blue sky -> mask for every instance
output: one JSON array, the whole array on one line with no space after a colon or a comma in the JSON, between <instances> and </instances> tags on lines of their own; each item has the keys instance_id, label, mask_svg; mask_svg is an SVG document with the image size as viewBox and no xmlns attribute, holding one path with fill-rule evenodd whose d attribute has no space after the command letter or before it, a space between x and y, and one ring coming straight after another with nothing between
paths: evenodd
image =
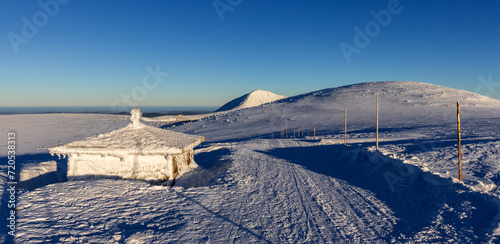
<instances>
[{"instance_id":1,"label":"blue sky","mask_svg":"<svg viewBox=\"0 0 500 244\"><path fill-rule=\"evenodd\" d=\"M472 91L500 99L500 1L423 1L419 0L363 1L210 0L120 1L45 1L7 0L0 3L0 79L1 85L0 106L97 106L126 105L127 101L142 106L219 106L231 99L256 89L262 89L288 96L321 89L368 81L405 80L424 82ZM341 43L345 43L358 50L349 55L350 63L341 48ZM356 26L368 37L356 43ZM161 72L158 81L150 73L157 69ZM384 26L372 15L372 11L381 16Z\"/></svg>"}]
</instances>

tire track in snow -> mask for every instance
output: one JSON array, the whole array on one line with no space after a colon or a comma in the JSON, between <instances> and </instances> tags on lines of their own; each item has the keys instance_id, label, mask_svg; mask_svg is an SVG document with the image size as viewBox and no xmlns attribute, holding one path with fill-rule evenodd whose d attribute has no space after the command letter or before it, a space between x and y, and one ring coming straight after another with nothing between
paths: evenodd
<instances>
[{"instance_id":1,"label":"tire track in snow","mask_svg":"<svg viewBox=\"0 0 500 244\"><path fill-rule=\"evenodd\" d=\"M328 236L327 240L338 240L353 239L343 231L346 223L347 217L345 214L341 214L345 211L345 208L342 208L343 211L330 207L328 203L343 202L339 200L344 200L344 197L340 195L330 196L326 195L327 191L323 191L321 184L316 184L312 177L308 176L305 181L308 185L310 195L313 200L311 201L316 208L318 213L317 215L321 215L325 222L323 224L319 229L324 236ZM308 173L303 170L301 175L308 175ZM338 207L340 205L335 203L334 207Z\"/></svg>"},{"instance_id":2,"label":"tire track in snow","mask_svg":"<svg viewBox=\"0 0 500 244\"><path fill-rule=\"evenodd\" d=\"M303 213L305 217L306 225L307 229L305 237L305 241L313 241L310 239L314 237L318 238L322 238L314 233L318 233L318 227L313 214L311 210L311 202L306 200L304 191L303 186L299 187L299 184L297 178L297 174L294 168L295 166L290 163L288 165L288 171L289 171L294 183L299 201L302 208ZM323 241L324 244L324 240Z\"/></svg>"},{"instance_id":3,"label":"tire track in snow","mask_svg":"<svg viewBox=\"0 0 500 244\"><path fill-rule=\"evenodd\" d=\"M255 229L253 225L256 221L256 216L252 216L252 204L257 196L261 195L260 190L253 187L247 187L255 184L256 175L262 171L258 170L260 166L255 154L248 154L252 150L246 147L242 147L232 153L232 158L233 164L228 172L228 176L231 180L223 184L223 189L220 189L216 202L212 201L205 203L205 208L214 210L209 210L218 216L220 216L217 224L224 227L225 231L215 230L210 233L211 238L218 238L214 240L225 240L225 242L233 243L246 242L250 240L260 242L269 242L260 231ZM250 160L256 163L247 164L245 160Z\"/></svg>"},{"instance_id":4,"label":"tire track in snow","mask_svg":"<svg viewBox=\"0 0 500 244\"><path fill-rule=\"evenodd\" d=\"M259 141L259 143L252 142L244 144L235 153L235 165L239 166L237 171L239 175L234 177L241 179L244 184L249 184L250 187L246 186L242 187L239 192L244 191L242 199L252 199L252 201L247 201L246 210L246 216L241 220L254 227L260 227L262 235L271 240L277 241L281 243L292 243L302 240L296 237L302 232L298 231L296 227L303 225L301 222L296 223L294 215L295 200L289 198L291 193L290 189L295 189L292 184L289 170L283 170L283 166L287 166L287 162L277 162L277 160L257 151L270 149L268 147L281 147L286 144L281 141ZM290 206L290 208L283 207L283 205ZM253 189L249 191L244 189Z\"/></svg>"},{"instance_id":5,"label":"tire track in snow","mask_svg":"<svg viewBox=\"0 0 500 244\"><path fill-rule=\"evenodd\" d=\"M328 176L313 172L299 165L282 159L277 159L280 161L285 161L286 169L283 173L288 175L293 186L292 192L295 192L300 206L301 212L300 220L296 226L300 226L305 223L305 231L306 233L300 241L327 242L349 240L355 240L360 241L385 239L385 235L389 234L395 221L391 211L381 202L373 196L371 192L366 191L350 185L346 182ZM303 147L305 143L290 140L285 142L278 140L277 143L271 142L265 145L259 144L261 149L267 146L267 150L279 147Z\"/></svg>"},{"instance_id":6,"label":"tire track in snow","mask_svg":"<svg viewBox=\"0 0 500 244\"><path fill-rule=\"evenodd\" d=\"M332 240L331 235L320 230L325 228L318 223L320 222L324 222L325 219L314 214L314 208L316 204L310 197L310 187L305 183L309 177L306 173L299 176L297 169L301 169L301 167L289 162L283 162L287 170L283 173L289 177L286 178L291 179L291 185L293 193L289 192L292 195L296 196L299 202L299 208L301 211L299 219L295 225L298 226L302 226L305 222L305 234L299 237L304 238L300 241L310 242L311 241L325 243L325 236L327 236L326 241L327 240ZM288 147L296 147L300 146L300 143L294 140L279 140L277 141L268 141L269 142L266 149ZM304 232L299 230L299 233Z\"/></svg>"},{"instance_id":7,"label":"tire track in snow","mask_svg":"<svg viewBox=\"0 0 500 244\"><path fill-rule=\"evenodd\" d=\"M307 241L322 242L328 242L346 240L360 240L370 238L369 236L364 236L364 221L370 221L370 220L357 217L356 212L363 211L360 209L370 204L366 204L355 206L349 203L347 199L356 194L351 194L353 189L345 186L343 182L338 182L334 185L338 187L337 194L324 194L328 192L317 184L311 174L315 174L305 169L290 162L290 171L293 177L302 207L307 217L308 231L309 231ZM367 201L363 198L356 198L356 201ZM331 203L335 206L326 206ZM329 179L324 179L327 183Z\"/></svg>"},{"instance_id":8,"label":"tire track in snow","mask_svg":"<svg viewBox=\"0 0 500 244\"><path fill-rule=\"evenodd\" d=\"M286 167L284 174L290 176L286 178L291 179L292 190L299 202L299 208L301 211L299 220L295 225L300 226L305 223L305 235L301 236L304 240L299 240L308 242L312 241L321 243L330 242L335 239L333 233L324 230L332 230L333 226L327 215L323 212L322 208L318 208L319 204L311 198L311 191L312 187L306 182L311 182L310 177L307 171L301 167L290 162L283 162ZM269 142L266 149L282 147L296 147L300 146L300 143L294 140L288 140L286 141L278 140L276 141L266 141Z\"/></svg>"},{"instance_id":9,"label":"tire track in snow","mask_svg":"<svg viewBox=\"0 0 500 244\"><path fill-rule=\"evenodd\" d=\"M248 199L252 199L248 196L253 192L246 192L244 188L241 188L240 191L244 191L245 196L244 201L240 200L236 208L236 214L234 214L234 211L230 213L237 218L233 222L240 224L238 225L243 225L242 221L244 216L246 212L246 209L244 205L248 203ZM239 228L235 228L238 226L232 225L231 225L229 230L226 236L227 236L226 240L230 240L233 236L237 236L237 232L239 231Z\"/></svg>"}]
</instances>

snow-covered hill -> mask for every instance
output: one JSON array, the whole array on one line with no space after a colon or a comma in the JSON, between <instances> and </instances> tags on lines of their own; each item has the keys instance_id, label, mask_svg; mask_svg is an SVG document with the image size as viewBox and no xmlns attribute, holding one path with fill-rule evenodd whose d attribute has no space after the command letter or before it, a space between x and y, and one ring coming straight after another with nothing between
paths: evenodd
<instances>
[{"instance_id":1,"label":"snow-covered hill","mask_svg":"<svg viewBox=\"0 0 500 244\"><path fill-rule=\"evenodd\" d=\"M268 243L417 242L497 242L500 232L500 101L465 91L417 82L370 82L312 92L253 107L213 115L167 129L203 136L207 139L195 152L195 160L201 167L178 178L174 187L156 186L143 182L106 180L56 183L23 190L19 195L18 219L16 242L45 242L195 243L204 242ZM126 118L109 116L53 115L0 116L1 131L16 130L19 134L19 167L43 164L46 171L56 168L49 165L52 159L59 167L63 162L43 151L31 148L37 145L54 146L58 140L66 142L79 137L103 132L104 128L122 127ZM462 142L464 182L457 181L456 101L461 103ZM376 91L379 93L380 121L380 149L375 148ZM343 147L345 107L348 111L348 147ZM32 186L51 175L47 173L25 183ZM0 225L5 226L6 217L3 210ZM5 193L2 198L2 206L9 198ZM5 153L7 145L3 143L0 148ZM10 240L4 233L0 240ZM316 141L312 136L316 127ZM0 177L5 181L5 172Z\"/></svg>"},{"instance_id":2,"label":"snow-covered hill","mask_svg":"<svg viewBox=\"0 0 500 244\"><path fill-rule=\"evenodd\" d=\"M280 130L286 126L290 129L316 126L320 133L327 134L333 131L342 131L344 126L344 110L348 109L348 126L350 131L363 130L375 127L376 103L376 92L379 92L379 99L380 129L385 130L400 128L412 128L430 124L443 125L456 122L456 102L460 100L462 121L466 127L471 124L467 118L475 119L484 118L500 118L500 101L474 93L430 84L406 81L394 81L392 82L370 82L335 88L331 88L290 97L271 103L243 110L233 111L223 114L212 116L176 129L183 132L201 134L205 136L208 141L246 139L257 136L271 136L271 132L279 134ZM389 135L381 133L384 137Z\"/></svg>"},{"instance_id":3,"label":"snow-covered hill","mask_svg":"<svg viewBox=\"0 0 500 244\"><path fill-rule=\"evenodd\" d=\"M285 98L285 96L275 94L271 92L257 89L249 93L228 102L215 111L218 112L232 110L236 110L246 108L257 106L275 101L281 99Z\"/></svg>"}]
</instances>

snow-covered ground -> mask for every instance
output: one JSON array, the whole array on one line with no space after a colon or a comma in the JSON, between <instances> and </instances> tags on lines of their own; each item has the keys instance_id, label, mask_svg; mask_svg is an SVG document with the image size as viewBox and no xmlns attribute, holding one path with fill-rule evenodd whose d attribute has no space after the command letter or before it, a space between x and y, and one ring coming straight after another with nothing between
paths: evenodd
<instances>
[{"instance_id":1,"label":"snow-covered ground","mask_svg":"<svg viewBox=\"0 0 500 244\"><path fill-rule=\"evenodd\" d=\"M202 242L272 243L349 242L498 242L500 214L500 174L499 167L500 135L500 101L464 91L415 82L375 82L323 90L291 97L260 106L227 112L169 128L175 131L205 136L206 141L195 150L195 160L201 167L180 177L173 187L153 185L140 181L95 180L91 181L58 182L57 173L63 170L64 162L37 148L48 147L122 127L128 123L128 116L96 115L0 115L2 135L11 130L16 131L19 148L18 165L30 170L24 188L18 193L17 230L15 241L20 243L39 242L197 243ZM461 107L464 182L457 181L456 101L460 101ZM378 90L380 101L380 150L375 149L375 94ZM6 233L6 194L3 190L1 223L3 240L13 240ZM348 147L343 147L344 110L348 110ZM0 143L1 157L6 158L6 143ZM6 167L2 164L1 180L6 181ZM283 128L287 128L287 138L281 138ZM36 167L48 172L38 176ZM317 135L313 139L313 127Z\"/></svg>"}]
</instances>

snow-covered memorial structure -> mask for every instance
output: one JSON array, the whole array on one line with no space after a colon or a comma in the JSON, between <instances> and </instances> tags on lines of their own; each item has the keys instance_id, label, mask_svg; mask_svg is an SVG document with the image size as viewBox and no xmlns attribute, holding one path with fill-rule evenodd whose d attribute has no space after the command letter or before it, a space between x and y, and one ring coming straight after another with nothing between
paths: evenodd
<instances>
[{"instance_id":1,"label":"snow-covered memorial structure","mask_svg":"<svg viewBox=\"0 0 500 244\"><path fill-rule=\"evenodd\" d=\"M68 156L68 163L67 174L68 180L77 180L95 178L136 179L151 181L161 181L172 180L198 166L194 161L193 148L204 141L204 137L175 132L146 125L140 122L142 114L139 107L131 111L131 124L123 128L106 133L93 136L80 141L76 141L63 145L49 148L51 155Z\"/></svg>"}]
</instances>

